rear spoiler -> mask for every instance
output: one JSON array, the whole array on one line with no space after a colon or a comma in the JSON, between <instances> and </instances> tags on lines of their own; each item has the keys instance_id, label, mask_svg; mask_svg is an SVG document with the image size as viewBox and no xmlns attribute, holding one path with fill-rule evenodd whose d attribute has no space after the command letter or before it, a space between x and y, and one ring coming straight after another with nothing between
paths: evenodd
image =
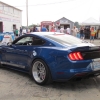
<instances>
[{"instance_id":1,"label":"rear spoiler","mask_svg":"<svg viewBox=\"0 0 100 100\"><path fill-rule=\"evenodd\" d=\"M73 47L72 52L80 52L81 53L84 60L95 59L96 58L100 58L100 46L92 46L94 47L87 46L83 46L85 47L80 47L74 48Z\"/></svg>"},{"instance_id":2,"label":"rear spoiler","mask_svg":"<svg viewBox=\"0 0 100 100\"><path fill-rule=\"evenodd\" d=\"M90 46L92 47L88 46L83 46L81 47L71 48L70 50L74 52L79 51L95 51L100 50L100 46Z\"/></svg>"}]
</instances>

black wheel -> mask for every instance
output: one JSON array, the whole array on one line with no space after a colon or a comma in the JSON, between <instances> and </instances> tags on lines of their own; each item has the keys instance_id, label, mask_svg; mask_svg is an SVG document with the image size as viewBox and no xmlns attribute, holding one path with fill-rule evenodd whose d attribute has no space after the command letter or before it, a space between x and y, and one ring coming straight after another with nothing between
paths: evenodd
<instances>
[{"instance_id":1,"label":"black wheel","mask_svg":"<svg viewBox=\"0 0 100 100\"><path fill-rule=\"evenodd\" d=\"M40 59L36 59L33 63L31 70L31 73L33 78L36 83L40 85L44 85L52 82L49 68L48 67L44 61Z\"/></svg>"},{"instance_id":2,"label":"black wheel","mask_svg":"<svg viewBox=\"0 0 100 100\"><path fill-rule=\"evenodd\" d=\"M0 69L2 67L1 63L0 65Z\"/></svg>"}]
</instances>

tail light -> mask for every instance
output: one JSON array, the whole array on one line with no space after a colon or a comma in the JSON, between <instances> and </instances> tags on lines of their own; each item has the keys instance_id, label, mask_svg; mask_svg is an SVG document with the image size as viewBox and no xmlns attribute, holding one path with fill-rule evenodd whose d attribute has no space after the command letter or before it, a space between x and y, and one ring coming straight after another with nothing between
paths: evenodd
<instances>
[{"instance_id":1,"label":"tail light","mask_svg":"<svg viewBox=\"0 0 100 100\"><path fill-rule=\"evenodd\" d=\"M71 58L69 59L74 61L79 60L83 60L83 57L80 52L73 52L68 55L68 57Z\"/></svg>"}]
</instances>

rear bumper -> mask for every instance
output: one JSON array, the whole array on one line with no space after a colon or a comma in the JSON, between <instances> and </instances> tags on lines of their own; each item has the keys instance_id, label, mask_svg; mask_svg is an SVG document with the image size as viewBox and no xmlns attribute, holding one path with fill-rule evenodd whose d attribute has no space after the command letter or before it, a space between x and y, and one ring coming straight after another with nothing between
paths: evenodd
<instances>
[{"instance_id":1,"label":"rear bumper","mask_svg":"<svg viewBox=\"0 0 100 100\"><path fill-rule=\"evenodd\" d=\"M100 70L97 71L89 72L78 73L72 76L71 78L67 79L60 79L54 81L60 82L64 82L69 81L78 80L85 79L93 77L98 76L100 75Z\"/></svg>"},{"instance_id":2,"label":"rear bumper","mask_svg":"<svg viewBox=\"0 0 100 100\"><path fill-rule=\"evenodd\" d=\"M78 79L83 79L92 77L99 76L100 74L100 70L96 71L90 72L79 73L75 74L71 79L68 80L72 80L75 79L73 80Z\"/></svg>"}]
</instances>

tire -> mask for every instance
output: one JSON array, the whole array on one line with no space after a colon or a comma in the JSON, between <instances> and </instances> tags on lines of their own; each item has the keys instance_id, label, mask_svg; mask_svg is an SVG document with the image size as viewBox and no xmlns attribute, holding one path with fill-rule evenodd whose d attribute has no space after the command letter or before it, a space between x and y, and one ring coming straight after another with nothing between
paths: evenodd
<instances>
[{"instance_id":1,"label":"tire","mask_svg":"<svg viewBox=\"0 0 100 100\"><path fill-rule=\"evenodd\" d=\"M33 62L31 70L31 74L36 84L41 85L43 85L48 84L52 82L50 71L48 67L44 61L40 59L37 59Z\"/></svg>"},{"instance_id":2,"label":"tire","mask_svg":"<svg viewBox=\"0 0 100 100\"><path fill-rule=\"evenodd\" d=\"M1 69L3 65L0 63L0 67Z\"/></svg>"}]
</instances>

